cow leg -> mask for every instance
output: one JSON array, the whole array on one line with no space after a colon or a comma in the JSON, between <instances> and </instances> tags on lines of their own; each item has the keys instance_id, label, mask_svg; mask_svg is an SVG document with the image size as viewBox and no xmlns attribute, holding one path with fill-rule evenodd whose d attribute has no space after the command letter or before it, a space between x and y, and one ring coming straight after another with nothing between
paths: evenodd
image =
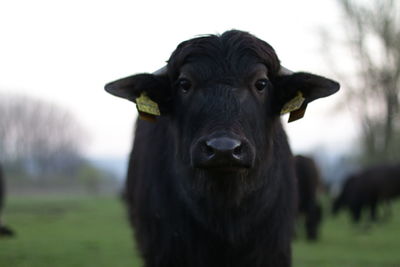
<instances>
[{"instance_id":1,"label":"cow leg","mask_svg":"<svg viewBox=\"0 0 400 267\"><path fill-rule=\"evenodd\" d=\"M9 228L5 226L0 226L0 237L10 237L14 236L14 232Z\"/></svg>"},{"instance_id":2,"label":"cow leg","mask_svg":"<svg viewBox=\"0 0 400 267\"><path fill-rule=\"evenodd\" d=\"M306 228L307 239L311 241L315 241L318 237L318 229L321 219L322 215L322 211L321 207L317 204L316 204L312 206L312 207L308 212L306 216L306 220L305 224Z\"/></svg>"},{"instance_id":3,"label":"cow leg","mask_svg":"<svg viewBox=\"0 0 400 267\"><path fill-rule=\"evenodd\" d=\"M358 224L360 222L361 218L361 213L362 211L361 206L356 206L358 207L352 207L350 211L351 211L352 219L354 224Z\"/></svg>"}]
</instances>

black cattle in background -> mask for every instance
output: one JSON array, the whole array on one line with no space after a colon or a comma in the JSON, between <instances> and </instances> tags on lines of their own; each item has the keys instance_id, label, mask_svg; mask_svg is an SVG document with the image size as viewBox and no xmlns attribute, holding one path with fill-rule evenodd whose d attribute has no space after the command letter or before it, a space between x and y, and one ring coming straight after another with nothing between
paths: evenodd
<instances>
[{"instance_id":1,"label":"black cattle in background","mask_svg":"<svg viewBox=\"0 0 400 267\"><path fill-rule=\"evenodd\" d=\"M113 94L136 102L142 118L148 119L137 121L134 144L129 163L126 195L131 223L135 229L137 245L147 267L180 267L263 266L286 267L291 265L291 243L295 209L296 194L293 158L280 118L281 111L292 111L291 120L302 117L307 104L315 99L335 93L339 88L338 83L325 78L307 73L291 73L280 66L279 59L270 45L248 33L234 30L220 35L208 35L186 41L180 44L169 59L166 67L153 74L139 74L116 81L106 85L106 90ZM146 99L143 93L153 101Z\"/></svg>"},{"instance_id":2,"label":"black cattle in background","mask_svg":"<svg viewBox=\"0 0 400 267\"><path fill-rule=\"evenodd\" d=\"M360 222L362 216L363 210L369 211L369 216L371 221L377 221L378 219L377 209L379 204L383 204L388 205L389 202L400 195L400 164L393 164L391 165L381 165L367 168L351 175L345 180L341 191L337 198L334 201L332 208L334 214L338 213L341 209L348 209L354 223Z\"/></svg>"},{"instance_id":3,"label":"black cattle in background","mask_svg":"<svg viewBox=\"0 0 400 267\"><path fill-rule=\"evenodd\" d=\"M298 184L298 209L299 217L304 217L304 223L306 232L306 236L308 240L313 241L318 239L319 233L319 228L322 218L322 209L321 205L318 201L318 191L321 185L320 174L317 166L315 162L312 158L300 155L296 155L295 158L295 165L296 173Z\"/></svg>"},{"instance_id":4,"label":"black cattle in background","mask_svg":"<svg viewBox=\"0 0 400 267\"><path fill-rule=\"evenodd\" d=\"M4 225L3 216L2 218L2 213L4 202L5 194L4 177L3 170L1 164L0 165L0 237L9 236L13 236L14 234L14 232L8 227Z\"/></svg>"}]
</instances>

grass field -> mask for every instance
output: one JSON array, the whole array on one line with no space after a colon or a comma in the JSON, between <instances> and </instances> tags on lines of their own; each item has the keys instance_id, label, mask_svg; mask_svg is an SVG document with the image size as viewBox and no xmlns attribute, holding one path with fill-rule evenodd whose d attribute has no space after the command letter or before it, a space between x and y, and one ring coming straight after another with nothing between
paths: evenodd
<instances>
[{"instance_id":1,"label":"grass field","mask_svg":"<svg viewBox=\"0 0 400 267\"><path fill-rule=\"evenodd\" d=\"M0 267L56 267L103 266L118 267L128 266L132 267L141 266L140 262L131 239L131 232L126 221L122 204L118 199L102 197L95 198L85 197L48 197L41 197L23 198L11 197L8 201L6 212L7 221L18 233L17 237L12 239L0 239ZM304 241L300 232L294 244L294 267L318 267L333 266L347 267L358 266L362 267L375 266L400 266L400 202L393 207L394 217L388 222L372 226L368 231L353 227L344 214L336 218L327 218L324 222L322 232L322 239L319 243L310 244Z\"/></svg>"}]
</instances>

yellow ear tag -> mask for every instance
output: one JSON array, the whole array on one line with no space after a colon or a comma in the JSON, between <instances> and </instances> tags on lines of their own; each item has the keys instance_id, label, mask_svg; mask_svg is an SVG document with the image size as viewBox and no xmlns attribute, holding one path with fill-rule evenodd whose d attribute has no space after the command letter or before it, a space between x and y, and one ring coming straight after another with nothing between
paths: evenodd
<instances>
[{"instance_id":1,"label":"yellow ear tag","mask_svg":"<svg viewBox=\"0 0 400 267\"><path fill-rule=\"evenodd\" d=\"M157 103L152 100L143 92L140 96L141 97L136 98L137 110L138 108L139 112L146 113L150 115L159 116L160 116L160 111Z\"/></svg>"},{"instance_id":2,"label":"yellow ear tag","mask_svg":"<svg viewBox=\"0 0 400 267\"><path fill-rule=\"evenodd\" d=\"M302 94L302 92L298 91L296 96L286 103L281 110L281 115L298 110L302 105L303 104L305 99Z\"/></svg>"}]
</instances>

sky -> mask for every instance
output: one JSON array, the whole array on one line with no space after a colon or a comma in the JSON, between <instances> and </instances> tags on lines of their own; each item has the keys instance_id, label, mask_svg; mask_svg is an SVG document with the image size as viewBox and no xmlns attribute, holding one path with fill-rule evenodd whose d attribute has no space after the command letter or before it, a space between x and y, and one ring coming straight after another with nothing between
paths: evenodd
<instances>
[{"instance_id":1,"label":"sky","mask_svg":"<svg viewBox=\"0 0 400 267\"><path fill-rule=\"evenodd\" d=\"M56 1L2 0L0 6L0 94L14 93L23 94L57 104L71 111L82 125L88 130L90 138L85 147L85 153L90 156L125 156L130 152L134 122L137 115L134 103L111 96L104 91L104 85L108 82L140 72L152 72L163 66L178 43L202 34L216 34L232 29L247 31L266 41L274 47L284 66L295 71L307 71L335 79L324 57L319 32L322 27L333 31L340 27L340 12L333 0L322 0L240 1L230 0L176 1L122 1L82 0ZM305 152L318 149L339 151L347 148L355 134L353 117L338 111L336 106L343 96L341 91L334 96L316 101L309 105L305 119L285 125L294 152Z\"/></svg>"}]
</instances>

